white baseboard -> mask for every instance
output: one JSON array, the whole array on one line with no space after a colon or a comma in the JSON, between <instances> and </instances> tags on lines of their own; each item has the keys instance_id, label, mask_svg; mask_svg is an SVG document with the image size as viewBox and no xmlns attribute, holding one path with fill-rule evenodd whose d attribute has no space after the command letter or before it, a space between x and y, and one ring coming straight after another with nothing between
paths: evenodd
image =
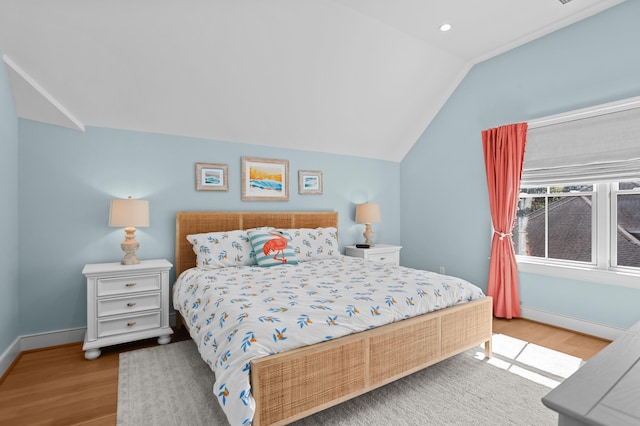
<instances>
[{"instance_id":1,"label":"white baseboard","mask_svg":"<svg viewBox=\"0 0 640 426\"><path fill-rule=\"evenodd\" d=\"M566 316L521 306L521 317L535 321L552 325L590 335L606 339L613 340L622 334L625 330L623 329Z\"/></svg>"},{"instance_id":2,"label":"white baseboard","mask_svg":"<svg viewBox=\"0 0 640 426\"><path fill-rule=\"evenodd\" d=\"M37 349L54 346L83 341L86 327L32 334L30 335L18 336L14 341L4 352L0 357L0 376L2 376L22 351ZM175 312L169 312L169 324L175 327Z\"/></svg>"},{"instance_id":3,"label":"white baseboard","mask_svg":"<svg viewBox=\"0 0 640 426\"><path fill-rule=\"evenodd\" d=\"M0 376L4 375L7 370L20 353L20 337L17 337L12 343L4 352L0 357Z\"/></svg>"},{"instance_id":4,"label":"white baseboard","mask_svg":"<svg viewBox=\"0 0 640 426\"><path fill-rule=\"evenodd\" d=\"M83 341L86 328L71 329L20 336L10 345L0 357L0 375L3 375L22 351L37 349L53 346Z\"/></svg>"},{"instance_id":5,"label":"white baseboard","mask_svg":"<svg viewBox=\"0 0 640 426\"><path fill-rule=\"evenodd\" d=\"M78 328L48 332L34 334L23 336L21 336L21 351L23 351L48 347L83 341L86 328Z\"/></svg>"}]
</instances>

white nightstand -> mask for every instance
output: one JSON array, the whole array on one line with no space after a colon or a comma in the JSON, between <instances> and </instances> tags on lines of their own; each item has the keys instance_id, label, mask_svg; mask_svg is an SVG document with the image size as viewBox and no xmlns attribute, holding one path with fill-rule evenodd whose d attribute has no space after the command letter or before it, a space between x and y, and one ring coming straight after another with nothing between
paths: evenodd
<instances>
[{"instance_id":1,"label":"white nightstand","mask_svg":"<svg viewBox=\"0 0 640 426\"><path fill-rule=\"evenodd\" d=\"M399 254L402 246L382 244L377 244L369 249L362 248L358 248L354 246L345 246L345 255L347 256L363 258L368 261L380 262L386 264L393 264L397 266L399 265Z\"/></svg>"},{"instance_id":2,"label":"white nightstand","mask_svg":"<svg viewBox=\"0 0 640 426\"><path fill-rule=\"evenodd\" d=\"M173 265L164 259L142 261L136 265L123 265L119 263L86 264L82 272L87 278L87 328L83 347L85 358L90 360L99 357L101 347L154 337L158 337L158 344L170 343L173 332L169 325L169 271Z\"/></svg>"}]
</instances>

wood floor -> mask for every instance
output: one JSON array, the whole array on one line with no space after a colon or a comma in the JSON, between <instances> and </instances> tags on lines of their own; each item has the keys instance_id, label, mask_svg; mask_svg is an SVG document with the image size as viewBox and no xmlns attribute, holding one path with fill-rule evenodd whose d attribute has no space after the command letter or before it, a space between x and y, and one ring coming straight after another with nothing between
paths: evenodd
<instances>
[{"instance_id":1,"label":"wood floor","mask_svg":"<svg viewBox=\"0 0 640 426\"><path fill-rule=\"evenodd\" d=\"M544 324L522 319L517 319L507 320L494 318L493 325L493 334L502 334L516 338L577 357L586 361L608 345L610 341L578 333L568 330L554 327Z\"/></svg>"},{"instance_id":2,"label":"wood floor","mask_svg":"<svg viewBox=\"0 0 640 426\"><path fill-rule=\"evenodd\" d=\"M14 426L25 425L84 425L88 426L115 425L117 406L118 353L156 345L155 338L147 341L105 348L98 359L91 361L85 360L81 349L82 343L77 343L22 353L6 374L0 380L0 425ZM608 341L521 319L508 320L494 319L494 333L503 334L576 356L586 360L605 347ZM175 333L173 341L189 339L183 330Z\"/></svg>"}]
</instances>

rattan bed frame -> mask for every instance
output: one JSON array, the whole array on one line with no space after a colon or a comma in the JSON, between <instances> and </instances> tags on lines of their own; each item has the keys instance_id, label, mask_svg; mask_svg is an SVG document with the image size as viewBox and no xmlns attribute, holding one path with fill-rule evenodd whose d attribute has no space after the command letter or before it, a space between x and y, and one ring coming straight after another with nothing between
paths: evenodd
<instances>
[{"instance_id":1,"label":"rattan bed frame","mask_svg":"<svg viewBox=\"0 0 640 426\"><path fill-rule=\"evenodd\" d=\"M345 401L483 343L485 356L491 357L492 303L489 297L328 341L250 361L252 393L257 405L253 422L254 426L286 424ZM195 265L195 254L186 236L190 234L267 226L294 228L338 227L338 216L336 212L178 212L176 218L176 276ZM181 321L180 315L176 313L177 320Z\"/></svg>"}]
</instances>

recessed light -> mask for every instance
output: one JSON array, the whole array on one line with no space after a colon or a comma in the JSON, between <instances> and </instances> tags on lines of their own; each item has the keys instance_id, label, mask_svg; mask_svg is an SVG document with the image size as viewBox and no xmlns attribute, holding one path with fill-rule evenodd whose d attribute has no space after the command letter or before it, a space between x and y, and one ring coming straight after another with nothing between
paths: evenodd
<instances>
[{"instance_id":1,"label":"recessed light","mask_svg":"<svg viewBox=\"0 0 640 426\"><path fill-rule=\"evenodd\" d=\"M444 32L448 31L452 28L451 24L446 23L444 24L443 24L439 27L440 31Z\"/></svg>"}]
</instances>

